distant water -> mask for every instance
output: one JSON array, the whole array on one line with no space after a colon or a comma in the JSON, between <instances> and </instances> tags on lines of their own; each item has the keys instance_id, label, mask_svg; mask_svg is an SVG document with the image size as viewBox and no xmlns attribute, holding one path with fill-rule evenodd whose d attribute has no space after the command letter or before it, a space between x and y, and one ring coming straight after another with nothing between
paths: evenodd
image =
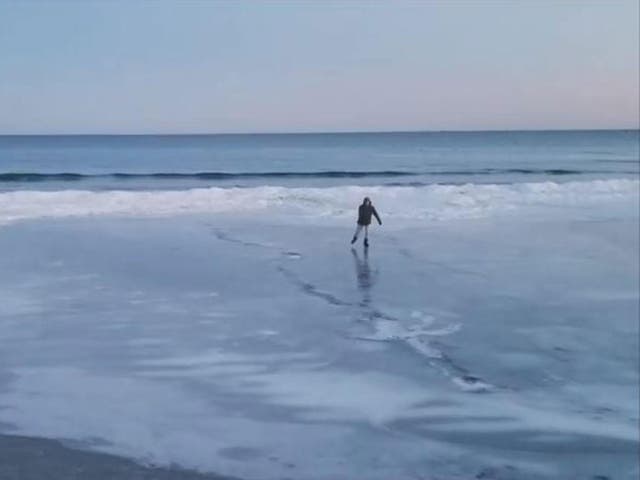
<instances>
[{"instance_id":1,"label":"distant water","mask_svg":"<svg viewBox=\"0 0 640 480\"><path fill-rule=\"evenodd\" d=\"M609 130L605 131L540 131L307 134L131 136L0 136L0 191L31 190L170 190L212 186L219 187L245 187L269 185L304 187L319 187L345 185L411 185L483 183L519 183L551 180L557 182L615 178L637 178L639 171L639 132L635 130Z\"/></svg>"}]
</instances>

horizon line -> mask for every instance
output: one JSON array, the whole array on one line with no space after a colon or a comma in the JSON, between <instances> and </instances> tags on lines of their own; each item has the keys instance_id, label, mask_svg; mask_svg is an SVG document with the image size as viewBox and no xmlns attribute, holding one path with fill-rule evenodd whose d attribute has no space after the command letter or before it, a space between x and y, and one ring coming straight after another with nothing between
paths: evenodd
<instances>
[{"instance_id":1,"label":"horizon line","mask_svg":"<svg viewBox=\"0 0 640 480\"><path fill-rule=\"evenodd\" d=\"M503 129L460 129L408 130L356 130L334 131L311 131L289 132L284 131L274 132L184 132L161 133L157 132L137 133L15 133L0 133L0 137L18 137L39 136L43 137L70 136L190 136L235 136L300 135L337 135L378 134L411 134L434 133L503 133L534 132L573 132L606 131L640 131L640 126L634 127L582 128L525 128Z\"/></svg>"}]
</instances>

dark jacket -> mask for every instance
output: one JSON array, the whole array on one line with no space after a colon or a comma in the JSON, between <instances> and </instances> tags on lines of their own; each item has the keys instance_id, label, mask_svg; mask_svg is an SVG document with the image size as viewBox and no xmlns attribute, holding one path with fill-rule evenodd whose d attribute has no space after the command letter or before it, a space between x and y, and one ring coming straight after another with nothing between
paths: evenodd
<instances>
[{"instance_id":1,"label":"dark jacket","mask_svg":"<svg viewBox=\"0 0 640 480\"><path fill-rule=\"evenodd\" d=\"M371 223L371 219L372 215L376 218L379 224L381 225L381 221L379 216L374 206L370 204L363 204L359 206L358 213L358 219L357 223L360 225L368 225Z\"/></svg>"}]
</instances>

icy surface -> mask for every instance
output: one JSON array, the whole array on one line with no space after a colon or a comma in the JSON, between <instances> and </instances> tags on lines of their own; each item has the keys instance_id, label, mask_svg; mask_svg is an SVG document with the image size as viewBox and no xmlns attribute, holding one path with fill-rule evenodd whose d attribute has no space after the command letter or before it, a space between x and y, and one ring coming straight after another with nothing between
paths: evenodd
<instances>
[{"instance_id":1,"label":"icy surface","mask_svg":"<svg viewBox=\"0 0 640 480\"><path fill-rule=\"evenodd\" d=\"M446 187L454 190L380 190L375 198L383 215L384 227L372 229L370 250L348 247L353 225L351 202L363 195L360 188L270 192L264 205L254 198L242 213L225 211L212 197L206 214L146 218L131 216L142 211L177 213L161 193L136 192L138 202L125 201L128 218L109 216L12 222L17 218L49 217L16 194L0 194L5 224L0 234L0 334L0 432L64 439L76 447L118 454L142 462L258 479L473 479L638 478L638 188L635 180L594 184ZM119 194L111 192L74 200L77 215L123 212L117 209L95 210L95 199ZM403 217L403 212L428 212L449 204L450 217ZM481 215L466 215L479 205L492 206ZM504 212L500 198L516 198ZM292 208L286 202L296 194L301 198ZM257 188L228 194L256 194ZM292 220L288 209L303 211ZM278 194L288 200L277 207Z\"/></svg>"}]
</instances>

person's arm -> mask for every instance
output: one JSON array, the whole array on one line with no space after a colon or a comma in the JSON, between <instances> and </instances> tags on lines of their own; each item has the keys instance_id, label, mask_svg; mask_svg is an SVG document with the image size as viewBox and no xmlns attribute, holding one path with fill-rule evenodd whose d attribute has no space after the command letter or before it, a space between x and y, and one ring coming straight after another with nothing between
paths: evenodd
<instances>
[{"instance_id":1,"label":"person's arm","mask_svg":"<svg viewBox=\"0 0 640 480\"><path fill-rule=\"evenodd\" d=\"M382 225L382 223L378 214L375 208L376 207L372 207L372 212L375 217L380 225Z\"/></svg>"}]
</instances>

